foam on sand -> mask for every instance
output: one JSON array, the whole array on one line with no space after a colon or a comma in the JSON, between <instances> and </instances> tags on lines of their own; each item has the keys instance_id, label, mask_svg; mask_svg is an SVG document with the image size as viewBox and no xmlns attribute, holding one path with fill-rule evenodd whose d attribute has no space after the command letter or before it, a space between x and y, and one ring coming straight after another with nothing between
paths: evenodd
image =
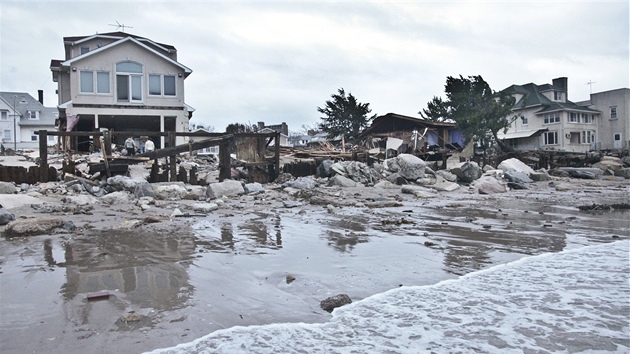
<instances>
[{"instance_id":1,"label":"foam on sand","mask_svg":"<svg viewBox=\"0 0 630 354\"><path fill-rule=\"evenodd\" d=\"M238 327L217 331L189 343L154 351L158 353L362 353L374 352L415 353L434 351L439 353L452 352L518 353L527 352L614 352L625 353L630 351L630 287L629 283L630 265L629 240L615 242L526 258L507 264L468 274L457 279L444 281L434 285L400 288L376 295L335 310L331 321L321 324L280 324L246 327Z\"/></svg>"}]
</instances>

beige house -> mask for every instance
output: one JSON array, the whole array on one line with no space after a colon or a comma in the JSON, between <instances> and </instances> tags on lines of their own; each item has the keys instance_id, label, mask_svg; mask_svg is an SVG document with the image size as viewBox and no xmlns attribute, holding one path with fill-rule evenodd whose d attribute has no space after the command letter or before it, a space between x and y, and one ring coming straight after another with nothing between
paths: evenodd
<instances>
[{"instance_id":1,"label":"beige house","mask_svg":"<svg viewBox=\"0 0 630 354\"><path fill-rule=\"evenodd\" d=\"M65 60L51 60L53 81L58 83L58 90L60 121L60 129L67 131L90 131L107 129L118 131L161 131L187 132L189 120L194 109L185 104L184 81L193 71L177 61L177 50L171 45L154 42L149 39L122 32L114 32L80 37L64 37ZM78 139L74 148L85 151L89 143L88 138ZM157 147L164 147L165 139L161 137L153 137ZM118 137L116 143L122 143L126 137ZM182 138L177 143L184 143Z\"/></svg>"},{"instance_id":2,"label":"beige house","mask_svg":"<svg viewBox=\"0 0 630 354\"><path fill-rule=\"evenodd\" d=\"M586 152L597 148L598 124L601 119L600 112L583 105L576 104L568 100L568 81L566 77L553 79L552 84L539 85L531 83L523 85L513 85L501 91L514 97L516 102L512 110L518 117L514 120L505 134L501 133L497 136L504 141L515 150L554 150L578 152Z\"/></svg>"},{"instance_id":3,"label":"beige house","mask_svg":"<svg viewBox=\"0 0 630 354\"><path fill-rule=\"evenodd\" d=\"M577 104L587 106L592 109L597 110L601 112L601 118L598 122L598 129L599 137L597 145L598 150L604 150L616 152L627 152L630 148L630 89L626 88L618 89L591 94L588 101L577 102Z\"/></svg>"}]
</instances>

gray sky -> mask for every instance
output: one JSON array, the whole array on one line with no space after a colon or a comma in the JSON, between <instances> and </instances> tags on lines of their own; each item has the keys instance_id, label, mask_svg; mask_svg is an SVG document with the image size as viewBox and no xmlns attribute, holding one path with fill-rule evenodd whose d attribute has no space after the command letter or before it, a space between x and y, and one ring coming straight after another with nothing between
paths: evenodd
<instances>
[{"instance_id":1,"label":"gray sky","mask_svg":"<svg viewBox=\"0 0 630 354\"><path fill-rule=\"evenodd\" d=\"M118 2L92 1L88 2L44 1L8 2L0 0L0 91L25 91L36 97L38 88L45 90L45 106L57 105L56 87L49 68L50 59L64 59L63 37L116 31L116 22L132 27L125 31L174 46L178 49L178 61L194 71L185 81L186 102L196 109L192 122L211 125L221 132L230 122L253 123L261 121L271 124L287 123L293 132L303 125L315 125L321 120L317 108L342 86L361 102L370 104L373 113L381 115L391 112L415 117L433 96L444 96L445 77L480 75L497 91L514 84L550 83L553 78L568 77L570 101L588 100L590 80L595 93L629 86L629 2L467 1L436 2L414 1L377 1L313 2L266 1Z\"/></svg>"}]
</instances>

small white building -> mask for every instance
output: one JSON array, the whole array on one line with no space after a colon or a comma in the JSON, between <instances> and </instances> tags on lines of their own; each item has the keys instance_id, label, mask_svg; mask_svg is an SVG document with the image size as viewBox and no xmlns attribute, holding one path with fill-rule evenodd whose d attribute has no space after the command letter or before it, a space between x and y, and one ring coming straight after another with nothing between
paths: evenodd
<instances>
[{"instance_id":1,"label":"small white building","mask_svg":"<svg viewBox=\"0 0 630 354\"><path fill-rule=\"evenodd\" d=\"M56 131L55 122L58 117L58 108L43 106L43 91L38 91L38 99L33 98L30 94L22 92L0 92L0 126L1 142L4 148L21 150L28 149L39 149L39 139L38 130ZM47 136L47 146L55 145L57 141L57 136Z\"/></svg>"}]
</instances>

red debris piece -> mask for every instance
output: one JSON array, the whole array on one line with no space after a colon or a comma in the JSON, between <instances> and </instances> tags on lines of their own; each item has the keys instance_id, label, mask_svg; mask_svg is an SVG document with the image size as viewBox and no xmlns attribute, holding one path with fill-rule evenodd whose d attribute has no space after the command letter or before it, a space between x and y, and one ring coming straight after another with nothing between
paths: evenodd
<instances>
[{"instance_id":1,"label":"red debris piece","mask_svg":"<svg viewBox=\"0 0 630 354\"><path fill-rule=\"evenodd\" d=\"M109 292L105 291L101 291L101 292L88 293L87 296L87 300L89 301L106 299L110 296Z\"/></svg>"}]
</instances>

